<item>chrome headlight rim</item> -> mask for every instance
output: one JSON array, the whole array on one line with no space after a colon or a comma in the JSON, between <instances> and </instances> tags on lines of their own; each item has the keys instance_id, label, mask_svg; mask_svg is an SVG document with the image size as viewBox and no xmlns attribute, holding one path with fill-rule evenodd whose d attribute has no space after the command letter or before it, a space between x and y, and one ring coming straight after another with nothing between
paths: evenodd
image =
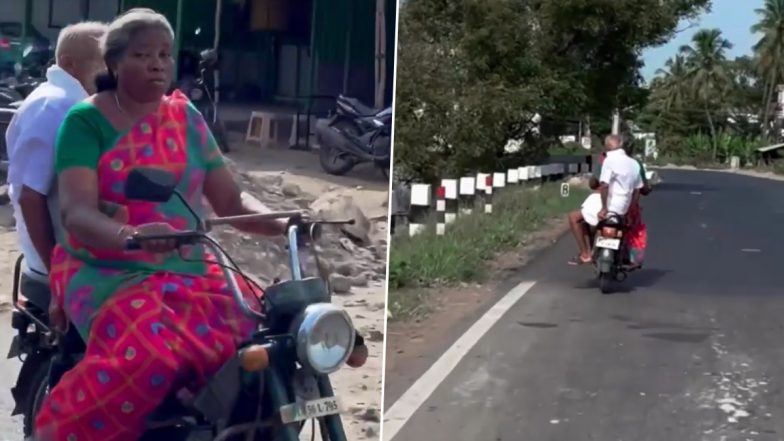
<instances>
[{"instance_id":1,"label":"chrome headlight rim","mask_svg":"<svg viewBox=\"0 0 784 441\"><path fill-rule=\"evenodd\" d=\"M345 310L330 303L317 303L309 305L301 314L299 318L294 323L293 333L296 337L296 350L297 358L302 367L307 370L317 374L327 375L338 371L346 362L352 353L356 337L356 332L354 326L350 317ZM347 349L341 358L334 366L327 368L323 368L314 364L309 357L308 350L309 337L320 321L331 316L337 316L343 321L349 332L349 340Z\"/></svg>"}]
</instances>

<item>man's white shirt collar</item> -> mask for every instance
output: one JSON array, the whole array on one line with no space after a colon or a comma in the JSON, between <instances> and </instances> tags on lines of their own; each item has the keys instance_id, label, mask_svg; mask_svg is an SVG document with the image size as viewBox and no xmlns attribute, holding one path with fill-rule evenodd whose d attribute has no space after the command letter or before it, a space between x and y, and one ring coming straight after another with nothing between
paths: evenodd
<instances>
[{"instance_id":1,"label":"man's white shirt collar","mask_svg":"<svg viewBox=\"0 0 784 441\"><path fill-rule=\"evenodd\" d=\"M616 156L626 155L626 153L624 149L620 148L613 150L607 152L607 156L612 155L618 155Z\"/></svg>"},{"instance_id":2,"label":"man's white shirt collar","mask_svg":"<svg viewBox=\"0 0 784 441\"><path fill-rule=\"evenodd\" d=\"M63 89L68 97L80 102L89 96L80 82L59 66L53 65L48 69L46 74L47 82L56 87Z\"/></svg>"}]
</instances>

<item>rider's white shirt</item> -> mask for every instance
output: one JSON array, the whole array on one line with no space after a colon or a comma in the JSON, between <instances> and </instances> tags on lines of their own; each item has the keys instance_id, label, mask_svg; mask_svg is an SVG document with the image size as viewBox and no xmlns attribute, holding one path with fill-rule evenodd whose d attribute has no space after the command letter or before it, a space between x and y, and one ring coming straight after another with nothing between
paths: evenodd
<instances>
[{"instance_id":1,"label":"rider's white shirt","mask_svg":"<svg viewBox=\"0 0 784 441\"><path fill-rule=\"evenodd\" d=\"M607 211L621 215L625 215L629 210L634 190L641 189L643 185L640 166L638 162L627 155L623 149L617 149L607 153L606 157L601 168L600 182L608 184L608 190Z\"/></svg>"},{"instance_id":2,"label":"rider's white shirt","mask_svg":"<svg viewBox=\"0 0 784 441\"><path fill-rule=\"evenodd\" d=\"M19 206L18 199L23 185L43 195L48 196L49 209L56 232L60 232L60 218L56 192L54 163L55 157L55 143L59 127L72 106L88 97L87 93L79 82L61 68L54 66L47 70L47 81L35 89L25 100L14 116L6 132L6 140L9 163L8 179L10 196L13 206L21 252L25 255L26 273L32 277L45 280L46 268L32 243Z\"/></svg>"}]
</instances>

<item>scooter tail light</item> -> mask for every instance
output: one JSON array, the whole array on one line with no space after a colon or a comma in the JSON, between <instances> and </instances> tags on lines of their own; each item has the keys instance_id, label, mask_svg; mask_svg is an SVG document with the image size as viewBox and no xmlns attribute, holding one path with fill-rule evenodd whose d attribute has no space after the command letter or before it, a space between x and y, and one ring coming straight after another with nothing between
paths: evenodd
<instances>
[{"instance_id":1,"label":"scooter tail light","mask_svg":"<svg viewBox=\"0 0 784 441\"><path fill-rule=\"evenodd\" d=\"M615 238L619 236L619 232L616 228L612 227L603 227L602 230L602 236L605 237L611 238Z\"/></svg>"},{"instance_id":2,"label":"scooter tail light","mask_svg":"<svg viewBox=\"0 0 784 441\"><path fill-rule=\"evenodd\" d=\"M256 345L254 344L242 349L239 354L239 362L241 367L248 372L257 372L266 369L269 365L269 354L266 347L262 345Z\"/></svg>"},{"instance_id":3,"label":"scooter tail light","mask_svg":"<svg viewBox=\"0 0 784 441\"><path fill-rule=\"evenodd\" d=\"M6 38L0 38L0 49L7 49L11 47L10 40L9 40Z\"/></svg>"}]
</instances>

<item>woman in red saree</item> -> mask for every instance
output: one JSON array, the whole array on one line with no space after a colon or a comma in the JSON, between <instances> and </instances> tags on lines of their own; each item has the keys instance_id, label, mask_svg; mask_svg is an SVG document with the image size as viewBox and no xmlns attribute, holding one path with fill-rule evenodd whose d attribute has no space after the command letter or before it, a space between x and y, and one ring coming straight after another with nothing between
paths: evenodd
<instances>
[{"instance_id":1,"label":"woman in red saree","mask_svg":"<svg viewBox=\"0 0 784 441\"><path fill-rule=\"evenodd\" d=\"M164 168L178 177L178 189L200 215L205 197L219 217L255 213L243 205L239 190L203 118L182 93L164 94L171 83L173 68L173 31L165 17L150 10L137 8L117 18L110 26L103 48L109 74L99 84L99 93L72 108L60 129L56 149L58 189L66 238L54 250L50 277L53 294L86 342L85 358L63 376L44 403L36 419L36 439L48 441L135 441L145 430L145 419L169 393L192 383L202 384L236 353L236 345L254 329L256 324L241 314L220 268L213 263L201 245L185 251L187 261L175 252L176 244L169 240L142 241L142 252L126 252L126 240L136 234L149 235L194 228L195 222L176 199L162 203L132 201L124 198L124 184L128 174L136 166ZM239 226L243 231L271 236L284 234L285 225L277 221L259 221ZM239 284L253 305L262 293L252 291L247 284ZM366 349L361 346L354 352L366 357Z\"/></svg>"}]
</instances>

